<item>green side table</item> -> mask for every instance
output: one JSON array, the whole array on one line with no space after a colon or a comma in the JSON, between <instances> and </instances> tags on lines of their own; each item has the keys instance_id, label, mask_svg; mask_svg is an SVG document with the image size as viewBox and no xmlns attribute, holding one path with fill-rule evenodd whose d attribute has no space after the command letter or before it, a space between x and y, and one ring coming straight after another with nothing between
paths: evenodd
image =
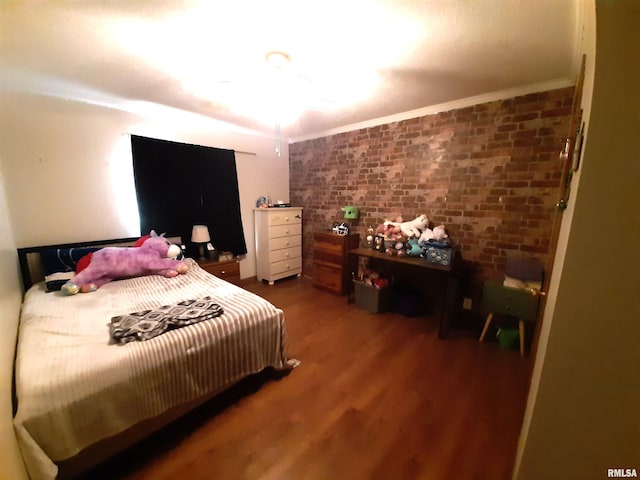
<instances>
[{"instance_id":1,"label":"green side table","mask_svg":"<svg viewBox=\"0 0 640 480\"><path fill-rule=\"evenodd\" d=\"M518 318L519 324L520 348L520 354L524 355L525 332L524 323L526 321L534 322L537 316L540 294L537 290L506 287L501 282L495 281L486 281L483 286L483 293L480 308L481 312L487 315L486 320L479 341L482 342L491 323L494 314L501 314L510 315Z\"/></svg>"}]
</instances>

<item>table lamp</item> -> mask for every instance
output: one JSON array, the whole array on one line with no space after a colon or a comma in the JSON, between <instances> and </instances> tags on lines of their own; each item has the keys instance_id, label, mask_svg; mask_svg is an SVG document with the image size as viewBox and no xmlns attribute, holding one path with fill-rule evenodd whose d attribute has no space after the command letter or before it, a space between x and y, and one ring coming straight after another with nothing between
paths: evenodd
<instances>
[{"instance_id":1,"label":"table lamp","mask_svg":"<svg viewBox=\"0 0 640 480\"><path fill-rule=\"evenodd\" d=\"M192 231L191 242L198 245L200 258L206 258L208 253L205 245L211 240L209 231L207 225L194 225Z\"/></svg>"}]
</instances>

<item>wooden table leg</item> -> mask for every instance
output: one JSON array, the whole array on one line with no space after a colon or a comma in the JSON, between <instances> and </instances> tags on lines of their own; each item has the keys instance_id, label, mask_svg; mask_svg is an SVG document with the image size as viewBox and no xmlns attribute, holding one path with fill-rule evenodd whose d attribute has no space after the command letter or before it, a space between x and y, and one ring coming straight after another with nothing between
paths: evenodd
<instances>
[{"instance_id":1,"label":"wooden table leg","mask_svg":"<svg viewBox=\"0 0 640 480\"><path fill-rule=\"evenodd\" d=\"M490 324L491 324L493 316L493 313L489 313L486 319L481 335L479 339L479 342L483 342L483 340Z\"/></svg>"}]
</instances>

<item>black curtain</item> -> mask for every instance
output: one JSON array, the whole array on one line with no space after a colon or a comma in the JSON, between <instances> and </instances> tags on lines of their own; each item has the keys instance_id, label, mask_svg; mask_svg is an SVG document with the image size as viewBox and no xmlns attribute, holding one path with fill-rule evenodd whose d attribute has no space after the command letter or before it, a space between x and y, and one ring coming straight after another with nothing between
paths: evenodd
<instances>
[{"instance_id":1,"label":"black curtain","mask_svg":"<svg viewBox=\"0 0 640 480\"><path fill-rule=\"evenodd\" d=\"M169 236L180 235L186 245L190 245L192 226L196 224L208 225L214 247L219 251L230 251L237 255L247 254L247 249L242 224L234 150L230 150L187 144L131 135L135 184L142 235L148 234L152 229L159 233L165 232Z\"/></svg>"}]
</instances>

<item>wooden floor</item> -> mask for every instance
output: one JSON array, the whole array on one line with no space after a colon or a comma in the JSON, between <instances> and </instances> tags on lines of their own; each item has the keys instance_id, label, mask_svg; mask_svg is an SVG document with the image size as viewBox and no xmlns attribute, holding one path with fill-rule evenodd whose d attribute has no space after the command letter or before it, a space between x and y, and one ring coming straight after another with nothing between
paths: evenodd
<instances>
[{"instance_id":1,"label":"wooden floor","mask_svg":"<svg viewBox=\"0 0 640 480\"><path fill-rule=\"evenodd\" d=\"M245 287L265 297L285 311L289 338L289 356L301 360L301 365L281 379L268 374L251 378L87 475L90 479L238 479L301 480L510 479L524 409L528 378L528 357L521 358L517 350L501 350L495 342L477 343L479 330L456 329L445 339L438 339L436 321L429 317L405 317L395 313L371 314L347 304L346 298L316 290L307 277L284 280L273 286L255 282Z\"/></svg>"}]
</instances>

